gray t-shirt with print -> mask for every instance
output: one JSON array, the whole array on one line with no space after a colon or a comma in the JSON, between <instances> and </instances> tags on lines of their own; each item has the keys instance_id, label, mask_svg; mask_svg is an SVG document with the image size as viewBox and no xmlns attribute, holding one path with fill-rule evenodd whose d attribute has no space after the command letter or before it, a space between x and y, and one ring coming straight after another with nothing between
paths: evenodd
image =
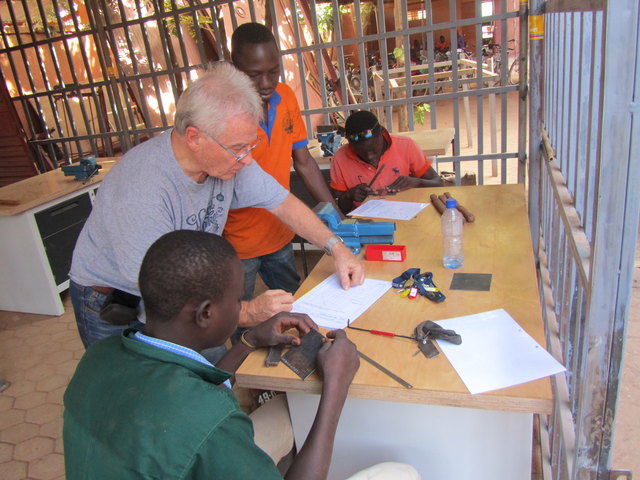
<instances>
[{"instance_id":1,"label":"gray t-shirt with print","mask_svg":"<svg viewBox=\"0 0 640 480\"><path fill-rule=\"evenodd\" d=\"M129 150L105 177L98 190L95 203L76 244L70 274L71 279L78 284L86 286L108 286L139 295L137 283L139 270L144 255L152 243L165 233L179 229L198 230L220 235L225 225L229 209L247 207L274 208L282 203L289 192L254 162L244 167L229 181L209 176L202 185L192 180L181 169L171 148L171 129Z\"/></svg>"}]
</instances>

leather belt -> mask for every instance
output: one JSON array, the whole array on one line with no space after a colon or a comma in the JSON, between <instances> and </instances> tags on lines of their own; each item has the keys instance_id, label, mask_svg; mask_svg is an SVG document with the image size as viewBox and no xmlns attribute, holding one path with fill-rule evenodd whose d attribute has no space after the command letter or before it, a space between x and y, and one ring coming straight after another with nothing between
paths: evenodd
<instances>
[{"instance_id":1,"label":"leather belt","mask_svg":"<svg viewBox=\"0 0 640 480\"><path fill-rule=\"evenodd\" d=\"M95 286L91 286L91 288L97 291L106 295L107 295L111 294L114 290L114 288L113 287Z\"/></svg>"}]
</instances>

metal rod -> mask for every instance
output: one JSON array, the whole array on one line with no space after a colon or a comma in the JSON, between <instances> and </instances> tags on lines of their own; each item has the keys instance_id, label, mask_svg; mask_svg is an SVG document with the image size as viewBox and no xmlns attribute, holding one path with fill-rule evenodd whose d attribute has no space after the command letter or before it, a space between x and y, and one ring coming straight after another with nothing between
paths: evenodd
<instances>
[{"instance_id":1,"label":"metal rod","mask_svg":"<svg viewBox=\"0 0 640 480\"><path fill-rule=\"evenodd\" d=\"M371 188L373 184L383 170L386 165L387 164L382 164L375 174L371 181L370 182L367 187L370 188Z\"/></svg>"},{"instance_id":2,"label":"metal rod","mask_svg":"<svg viewBox=\"0 0 640 480\"><path fill-rule=\"evenodd\" d=\"M403 386L408 389L412 389L413 386L377 362L366 355L359 351L358 350L358 355L372 365L396 381Z\"/></svg>"},{"instance_id":3,"label":"metal rod","mask_svg":"<svg viewBox=\"0 0 640 480\"><path fill-rule=\"evenodd\" d=\"M347 327L349 329L353 329L379 335L391 337L397 337L404 338L412 340L416 340L416 338L412 336L408 336L396 334L391 332L387 332L376 330L366 329L357 327L353 327L348 324Z\"/></svg>"}]
</instances>

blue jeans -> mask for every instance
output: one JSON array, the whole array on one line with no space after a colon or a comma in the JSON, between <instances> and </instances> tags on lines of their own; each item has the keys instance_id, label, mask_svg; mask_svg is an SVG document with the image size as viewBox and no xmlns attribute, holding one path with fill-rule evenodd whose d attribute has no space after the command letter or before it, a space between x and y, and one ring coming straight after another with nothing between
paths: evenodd
<instances>
[{"instance_id":1,"label":"blue jeans","mask_svg":"<svg viewBox=\"0 0 640 480\"><path fill-rule=\"evenodd\" d=\"M293 294L298 288L301 281L296 269L295 260L292 244L290 243L279 250L270 254L243 260L245 285L245 291L244 300L249 300L253 298L257 273L262 279L269 289L281 289Z\"/></svg>"},{"instance_id":2,"label":"blue jeans","mask_svg":"<svg viewBox=\"0 0 640 480\"><path fill-rule=\"evenodd\" d=\"M82 286L70 280L70 295L76 319L77 326L83 345L87 348L96 341L110 336L119 335L127 328L134 328L141 330L144 325L136 319L128 325L114 325L101 319L100 316L100 311L107 297L107 295L97 291L90 287Z\"/></svg>"}]
</instances>

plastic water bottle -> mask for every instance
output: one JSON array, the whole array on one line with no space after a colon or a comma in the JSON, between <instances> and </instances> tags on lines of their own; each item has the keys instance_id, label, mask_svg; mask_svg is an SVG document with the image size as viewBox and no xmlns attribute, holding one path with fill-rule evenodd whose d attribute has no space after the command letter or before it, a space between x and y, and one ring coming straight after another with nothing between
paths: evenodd
<instances>
[{"instance_id":1,"label":"plastic water bottle","mask_svg":"<svg viewBox=\"0 0 640 480\"><path fill-rule=\"evenodd\" d=\"M457 203L455 199L449 198L446 202L446 209L441 218L443 245L443 263L444 267L454 269L462 267L464 262L463 245L463 219L462 214L456 209Z\"/></svg>"}]
</instances>

